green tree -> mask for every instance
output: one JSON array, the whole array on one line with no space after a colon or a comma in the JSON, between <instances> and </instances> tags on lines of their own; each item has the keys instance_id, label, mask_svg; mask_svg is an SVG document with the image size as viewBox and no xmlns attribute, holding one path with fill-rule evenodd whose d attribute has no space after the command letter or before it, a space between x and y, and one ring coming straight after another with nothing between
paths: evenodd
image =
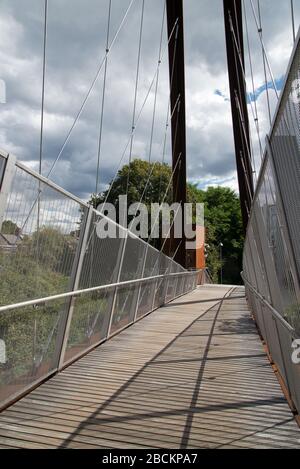
<instances>
[{"instance_id":1,"label":"green tree","mask_svg":"<svg viewBox=\"0 0 300 469\"><path fill-rule=\"evenodd\" d=\"M10 220L4 220L2 224L1 231L4 234L12 234L17 236L20 232L20 228L18 227L16 223L15 223Z\"/></svg>"},{"instance_id":2,"label":"green tree","mask_svg":"<svg viewBox=\"0 0 300 469\"><path fill-rule=\"evenodd\" d=\"M159 202L164 198L165 202L171 202L171 185L168 191L168 187L172 174L172 170L168 164L156 162L152 163L139 159L135 159L129 164L123 166L118 172L115 180L111 182L107 190L99 194L92 194L90 201L95 208L101 203L105 201L112 203L116 207L118 207L118 196L127 193L127 197L128 205L140 201L143 196L142 202L148 206L153 202ZM127 189L128 182L128 191Z\"/></svg>"},{"instance_id":3,"label":"green tree","mask_svg":"<svg viewBox=\"0 0 300 469\"><path fill-rule=\"evenodd\" d=\"M212 250L217 250L218 255L214 252L212 256L214 260L219 259L219 244L223 244L222 250L223 266L223 282L228 283L237 284L241 283L240 272L242 268L242 256L244 239L239 197L234 191L229 188L223 187L209 187L205 192L205 219L207 230L207 242L212 246ZM208 263L211 261L208 258Z\"/></svg>"},{"instance_id":4,"label":"green tree","mask_svg":"<svg viewBox=\"0 0 300 469\"><path fill-rule=\"evenodd\" d=\"M204 203L205 224L206 230L207 256L207 265L211 272L213 279L216 284L220 279L220 270L221 266L219 244L223 242L223 283L241 283L240 277L243 243L243 233L239 197L232 189L221 187L210 187L206 190L199 189L196 184L187 183L187 201L193 203ZM141 201L148 206L153 202L161 202L166 193L165 202L172 203L172 187L168 188L172 173L171 167L167 164L155 163L150 164L145 160L135 159L130 164L128 191L127 186L129 167L126 163L119 171L114 182L110 184L109 189L100 194L92 194L90 202L95 207L106 200L118 208L118 196L127 192L128 196L128 205Z\"/></svg>"}]
</instances>

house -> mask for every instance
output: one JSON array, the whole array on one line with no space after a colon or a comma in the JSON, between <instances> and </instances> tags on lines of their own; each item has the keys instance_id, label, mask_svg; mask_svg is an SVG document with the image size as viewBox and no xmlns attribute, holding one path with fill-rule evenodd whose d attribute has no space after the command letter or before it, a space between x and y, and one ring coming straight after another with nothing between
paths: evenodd
<instances>
[{"instance_id":1,"label":"house","mask_svg":"<svg viewBox=\"0 0 300 469\"><path fill-rule=\"evenodd\" d=\"M19 234L19 236L12 234L8 234L0 233L0 250L7 252L11 252L15 251L18 244L22 241L22 238Z\"/></svg>"}]
</instances>

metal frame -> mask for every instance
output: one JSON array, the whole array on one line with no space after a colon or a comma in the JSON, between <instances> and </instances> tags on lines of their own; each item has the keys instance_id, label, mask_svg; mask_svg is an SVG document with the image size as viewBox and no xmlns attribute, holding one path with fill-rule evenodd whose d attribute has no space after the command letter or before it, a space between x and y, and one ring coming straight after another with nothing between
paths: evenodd
<instances>
[{"instance_id":1,"label":"metal frame","mask_svg":"<svg viewBox=\"0 0 300 469\"><path fill-rule=\"evenodd\" d=\"M2 224L4 220L4 216L6 209L11 186L13 179L15 171L16 157L11 154L6 154L6 161L2 179L0 186L0 232L2 228Z\"/></svg>"},{"instance_id":2,"label":"metal frame","mask_svg":"<svg viewBox=\"0 0 300 469\"><path fill-rule=\"evenodd\" d=\"M133 321L135 322L137 317L138 311L138 309L142 286L141 287L141 283L139 286L137 297L136 307L135 310L134 317ZM143 279L144 277L144 275L147 258L148 250L148 245L147 245L144 256L142 270L141 275Z\"/></svg>"},{"instance_id":3,"label":"metal frame","mask_svg":"<svg viewBox=\"0 0 300 469\"><path fill-rule=\"evenodd\" d=\"M36 299L3 306L0 306L0 313L28 306L35 306L43 304L54 300L78 296L90 292L111 289L118 287L128 286L132 285L165 278L173 276L175 277L182 276L197 276L200 271L193 271L191 272L187 271L183 272L164 274L150 277L136 279L104 285L82 289L80 289L64 293L53 295L46 297Z\"/></svg>"},{"instance_id":4,"label":"metal frame","mask_svg":"<svg viewBox=\"0 0 300 469\"><path fill-rule=\"evenodd\" d=\"M59 317L54 349L51 356L51 370L38 378L33 373L32 380L21 389L12 392L10 397L4 401L5 406L25 393L28 392L40 382L60 370L124 328L137 321L147 314L156 309L150 300L149 311L138 318L138 306L139 294L135 296L136 303L133 317L125 326L119 327L117 331L112 334L111 327L116 305L117 294L119 289L136 285L140 294L142 285L160 281L166 284L169 277L180 278L186 276L196 278L198 272L191 272L184 270L177 273L168 273L144 277L146 259L148 250L152 249L164 258L165 254L161 253L137 236L93 208L84 202L21 163L15 161L13 156L0 151L0 155L6 159L0 193L0 208L4 212L9 201L8 197L13 179L17 169L26 173L27 178L43 183L52 189L54 198L56 193L64 196L63 201L69 200L76 202L79 208L83 209L84 216L80 224L79 238L74 258L72 258L72 272L70 276L69 285L64 292L11 304L0 306L0 314L9 315L10 312L24 310L24 318L31 312L26 307L32 307L33 313L36 307L45 305L58 300L65 300L65 306L57 311ZM116 236L123 240L119 245L119 254L116 261L118 272L116 282L82 289L78 288L86 251L86 247L92 226L92 219L94 215L100 216L117 227L119 235ZM66 352L70 328L72 321L75 301L76 297L97 291L101 292L114 290L114 297L107 311L101 327L107 327L104 337L94 343L89 342L87 346L83 346L82 352L76 353L66 360ZM128 235L138 243L146 247L142 267L141 278L135 278L120 282L122 271ZM186 289L180 293L184 294L196 286L194 282L187 282ZM40 184L37 184L37 198L30 201L30 207L38 201L38 196ZM175 261L169 258L169 264L178 265ZM156 290L152 288L151 293L155 299ZM174 291L174 297L170 301L178 296ZM122 230L123 237L119 232Z\"/></svg>"},{"instance_id":5,"label":"metal frame","mask_svg":"<svg viewBox=\"0 0 300 469\"><path fill-rule=\"evenodd\" d=\"M249 153L250 149L250 144L249 125L246 98L246 86L242 66L244 67L243 25L242 16L242 7L241 0L223 0L226 47L231 103L232 120L233 128L236 161L238 177L243 225L245 234L247 226L254 192L253 186L252 167ZM233 32L236 38L239 48L240 60L237 56L236 46L233 39ZM242 115L244 127L242 130L240 111ZM237 21L232 21L233 17Z\"/></svg>"},{"instance_id":6,"label":"metal frame","mask_svg":"<svg viewBox=\"0 0 300 469\"><path fill-rule=\"evenodd\" d=\"M269 350L270 355L280 374L283 382L292 402L293 409L300 414L300 364L293 363L291 357L293 340L300 337L300 328L296 331L292 324L298 329L300 322L300 274L295 252L295 244L298 240L291 236L291 221L287 215L283 199L283 191L291 190L291 198L294 194L293 189L299 180L294 179L294 185L286 186L286 182L282 182L285 186L281 187L281 179L278 172L280 167L276 163L276 143L274 139L278 126L282 121L287 127L287 134L289 134L289 126L285 118L285 112L291 90L291 83L294 76L299 72L300 42L300 29L299 31L289 63L284 86L279 99L269 135L266 138L266 148L255 192L246 234L243 264L244 271L242 275L246 288L246 294L254 316ZM282 279L275 267L273 248L269 245L267 227L264 222L260 207L261 203L256 203L263 193L269 188L270 184L275 187L274 202L276 206L276 228L278 232L278 258L283 271ZM265 270L267 287L271 299L264 298L263 286L259 281L263 266ZM252 251L251 239L253 235L256 241L258 261ZM285 318L289 319L288 311L284 311L284 307L290 309L297 319L291 318L289 324ZM290 155L286 147L282 147L286 158L285 164L288 165ZM258 278L256 287L253 284L251 269ZM293 125L299 132L300 122L299 115ZM268 164L272 174L272 181L267 180L269 176ZM266 199L265 203L268 208L270 203ZM265 179L268 183L264 189Z\"/></svg>"},{"instance_id":7,"label":"metal frame","mask_svg":"<svg viewBox=\"0 0 300 469\"><path fill-rule=\"evenodd\" d=\"M73 292L78 289L82 268L84 257L85 255L88 238L93 212L91 205L86 214L85 219L83 222L83 227L81 230L81 237L78 244L77 251L77 255L74 262L73 267L71 291ZM60 325L60 329L63 333L61 337L59 334L58 339L59 343L61 343L60 352L58 363L58 369L62 368L64 364L64 358L67 346L69 336L69 332L73 315L74 307L74 303L75 295L70 296L70 301L68 305L64 322L65 323Z\"/></svg>"},{"instance_id":8,"label":"metal frame","mask_svg":"<svg viewBox=\"0 0 300 469\"><path fill-rule=\"evenodd\" d=\"M121 283L120 280L122 272L122 268L124 259L128 237L128 230L126 233L126 237L123 241L121 248L121 257L120 259L118 272L116 285L115 288L113 300L111 308L110 316L107 329L106 336L109 337L113 319L113 318L115 311L116 304L118 292L118 287Z\"/></svg>"},{"instance_id":9,"label":"metal frame","mask_svg":"<svg viewBox=\"0 0 300 469\"><path fill-rule=\"evenodd\" d=\"M178 110L172 114L171 121L172 149L172 165L174 174L173 179L173 202L178 202L182 208L186 200L186 122L185 99L185 73L184 38L183 0L166 0L166 4L168 35L169 38L177 21L177 29L176 33L169 42L168 46L169 54L170 101L170 108L174 110L179 100ZM182 220L182 241L171 235L170 243L175 254L175 261L185 267L186 265L186 252L184 228L184 220ZM180 157L180 163L177 162Z\"/></svg>"}]
</instances>

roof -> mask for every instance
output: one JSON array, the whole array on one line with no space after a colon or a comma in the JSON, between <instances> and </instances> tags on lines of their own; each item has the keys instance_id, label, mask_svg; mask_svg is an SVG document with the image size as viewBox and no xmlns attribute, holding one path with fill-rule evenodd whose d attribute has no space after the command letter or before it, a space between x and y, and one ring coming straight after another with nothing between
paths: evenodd
<instances>
[{"instance_id":1,"label":"roof","mask_svg":"<svg viewBox=\"0 0 300 469\"><path fill-rule=\"evenodd\" d=\"M14 246L14 245L19 243L21 240L20 236L17 236L13 234L8 234L0 233L0 244L3 245L3 244L5 245Z\"/></svg>"}]
</instances>

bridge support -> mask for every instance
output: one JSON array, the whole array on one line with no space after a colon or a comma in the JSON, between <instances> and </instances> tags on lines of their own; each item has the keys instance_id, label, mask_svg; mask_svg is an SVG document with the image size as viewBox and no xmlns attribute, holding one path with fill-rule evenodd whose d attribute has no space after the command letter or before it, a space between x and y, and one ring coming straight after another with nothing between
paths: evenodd
<instances>
[{"instance_id":1,"label":"bridge support","mask_svg":"<svg viewBox=\"0 0 300 469\"><path fill-rule=\"evenodd\" d=\"M171 121L172 147L173 187L173 202L178 202L183 206L186 201L186 129L185 106L185 82L184 59L184 42L183 19L183 0L166 0L167 21L168 31L168 37L172 36L169 42L169 64L171 112L175 109ZM182 239L177 239L171 234L171 255L175 255L174 259L179 263L185 267L186 263L186 251L184 229L184 217L182 217Z\"/></svg>"},{"instance_id":2,"label":"bridge support","mask_svg":"<svg viewBox=\"0 0 300 469\"><path fill-rule=\"evenodd\" d=\"M244 76L245 67L244 62L243 27L242 20L242 9L241 0L223 0L227 57L231 104L232 117L236 159L240 196L244 233L246 231L253 195L253 184L252 169L250 149L249 124L246 97L246 88Z\"/></svg>"}]
</instances>

